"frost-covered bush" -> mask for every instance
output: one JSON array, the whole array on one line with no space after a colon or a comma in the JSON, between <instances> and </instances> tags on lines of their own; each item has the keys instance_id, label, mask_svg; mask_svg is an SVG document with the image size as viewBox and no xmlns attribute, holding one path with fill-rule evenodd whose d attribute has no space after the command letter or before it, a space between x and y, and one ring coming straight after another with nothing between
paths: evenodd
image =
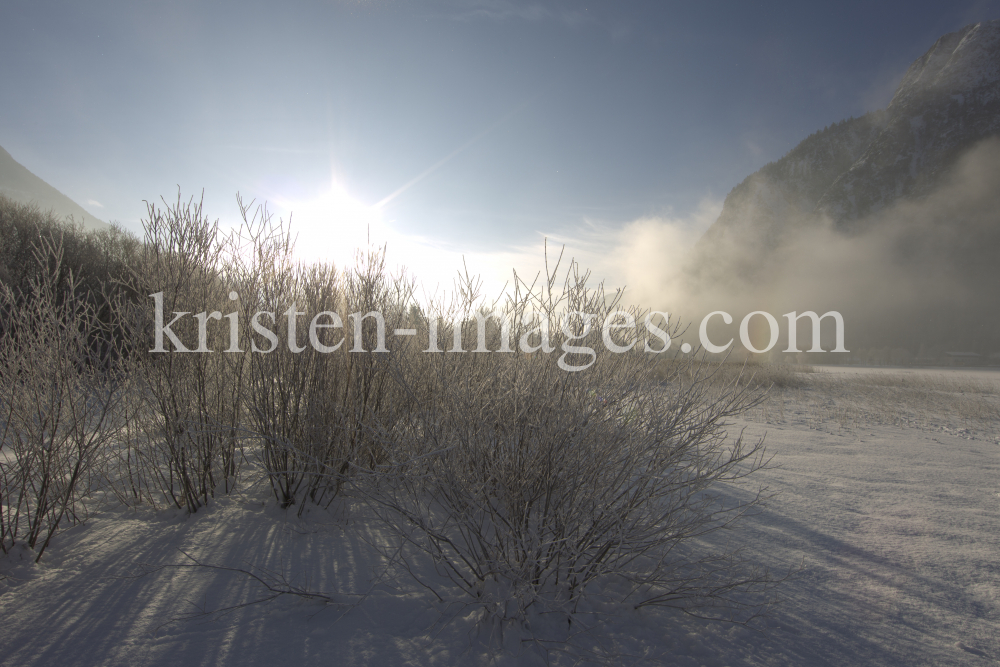
<instances>
[{"instance_id":1,"label":"frost-covered bush","mask_svg":"<svg viewBox=\"0 0 1000 667\"><path fill-rule=\"evenodd\" d=\"M385 441L371 436L388 428L407 409L383 356L376 352L374 322L366 322L356 337L349 313L377 311L390 331L407 323L412 285L388 275L381 251L359 254L357 265L346 269L323 264L305 265L292 258L292 238L282 221L275 222L264 208L241 204L244 225L226 235L204 215L200 204L179 199L174 205L149 206L144 239L131 266L127 289L144 297L136 302L122 302L114 318L130 343L129 375L133 382L124 431L109 453L105 478L110 489L126 504L166 502L194 512L219 492L228 493L240 484L243 462L254 461L282 507L308 503L328 504L359 465L369 467L384 460ZM342 320L344 340L336 352L322 351L311 343L309 319L322 312ZM298 328L292 341L286 320L290 310ZM260 336L260 326L268 329L275 340ZM325 331L316 342L333 344Z\"/></svg>"},{"instance_id":2,"label":"frost-covered bush","mask_svg":"<svg viewBox=\"0 0 1000 667\"><path fill-rule=\"evenodd\" d=\"M91 490L91 476L99 459L120 423L124 378L120 350L99 317L96 305L71 271L64 273L61 239L52 231L36 240L33 259L40 268L28 282L28 289L20 293L7 284L0 285L0 311L4 318L0 342L0 542L0 550L6 552L21 539L41 558L55 532L66 523L74 523L86 517L81 501Z\"/></svg>"},{"instance_id":3,"label":"frost-covered bush","mask_svg":"<svg viewBox=\"0 0 1000 667\"><path fill-rule=\"evenodd\" d=\"M386 441L372 435L393 429L407 408L400 388L391 375L386 353L374 351L379 347L375 321L362 322L361 337L355 336L353 313L379 312L388 331L407 325L412 285L387 273L383 252L359 253L355 267L339 268L326 264L303 265L292 260L290 238L280 222L275 224L262 206L251 215L248 207L243 207L244 226L237 237L241 250L228 277L241 296L241 330L248 346L259 344L267 353L249 351L246 362L244 398L246 419L243 431L253 444L274 495L284 508L297 503L300 511L307 502L328 505L359 467L367 469L385 460ZM301 315L295 341L283 337L269 344L253 328L253 314L268 313L262 324L279 329L290 308ZM323 312L322 324L342 323L336 331L311 333L309 321ZM396 354L406 354L406 341L393 345Z\"/></svg>"},{"instance_id":4,"label":"frost-covered bush","mask_svg":"<svg viewBox=\"0 0 1000 667\"><path fill-rule=\"evenodd\" d=\"M232 304L223 272L230 257L230 239L202 213L201 203L183 202L179 195L176 203L161 208L149 203L144 238L129 266L128 289L142 298L120 303L114 314L115 323L125 331L129 350L129 373L133 387L129 396L127 429L113 452L106 480L122 501L131 503L164 501L193 512L210 501L218 489L228 494L238 482L241 459L242 398L244 387L245 355L224 353L230 342L226 329L207 318L202 338L197 314L229 312ZM212 353L192 352L150 352L156 341L157 308L174 335L191 351L203 346ZM177 312L185 315L170 324Z\"/></svg>"},{"instance_id":5,"label":"frost-covered bush","mask_svg":"<svg viewBox=\"0 0 1000 667\"><path fill-rule=\"evenodd\" d=\"M673 606L728 617L766 601L750 594L768 589L768 574L746 568L736 552L700 553L686 549L695 539L729 525L761 500L760 490L742 501L724 502L719 484L739 481L765 464L762 443L728 437L724 421L758 403L762 393L735 382L723 391L683 363L673 364L668 376L651 381L652 356L645 351L644 328L617 330L617 346L637 345L627 353L610 352L599 326L617 307L617 299L586 287L586 277L573 268L557 294L554 270L540 290L523 285L498 312L510 324L510 352L504 352L501 327L486 329L489 353L473 352L478 330L469 298L453 311L447 341L454 340L454 328L462 327L465 352L395 356L396 376L412 401L406 427L391 434L393 460L370 470L369 486L360 489L392 532L413 550L429 558L451 584L433 588L441 600L460 599L480 605L487 619L523 619L530 610L573 612L582 600L598 594L632 606ZM558 365L564 343L593 350L562 357L565 365L590 367L571 373ZM626 311L637 324L645 321L646 312ZM574 312L595 315L589 333L582 318ZM522 351L546 343L552 353ZM476 294L469 282L464 295Z\"/></svg>"}]
</instances>

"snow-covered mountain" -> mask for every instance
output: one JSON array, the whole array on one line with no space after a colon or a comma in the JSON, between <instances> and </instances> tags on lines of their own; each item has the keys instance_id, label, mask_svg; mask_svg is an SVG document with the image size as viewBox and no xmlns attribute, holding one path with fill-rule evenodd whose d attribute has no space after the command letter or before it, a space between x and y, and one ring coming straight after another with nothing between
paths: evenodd
<instances>
[{"instance_id":1,"label":"snow-covered mountain","mask_svg":"<svg viewBox=\"0 0 1000 667\"><path fill-rule=\"evenodd\" d=\"M885 112L880 111L842 121L813 134L778 161L770 163L754 173L733 189L726 198L719 218L706 235L707 242L733 232L754 234L763 241L774 242L783 232L788 222L816 209L818 203L837 181L853 167L884 128Z\"/></svg>"},{"instance_id":2,"label":"snow-covered mountain","mask_svg":"<svg viewBox=\"0 0 1000 667\"><path fill-rule=\"evenodd\" d=\"M937 187L962 154L986 137L1000 134L1000 21L974 24L940 38L906 73L887 108L829 126L805 139L785 156L754 173L729 192L721 216L706 236L706 243L734 232L752 231L755 236L771 239L804 214L824 213L845 230L899 198L923 195Z\"/></svg>"},{"instance_id":3,"label":"snow-covered mountain","mask_svg":"<svg viewBox=\"0 0 1000 667\"><path fill-rule=\"evenodd\" d=\"M995 260L1000 253L1000 20L975 24L942 37L908 69L887 108L837 123L808 137L778 161L766 165L739 184L727 196L720 216L688 256L684 277L691 312L727 307L798 309L836 308L852 314L855 330L870 345L919 347L924 344L961 345L991 354L1000 350L1000 264Z\"/></svg>"},{"instance_id":4,"label":"snow-covered mountain","mask_svg":"<svg viewBox=\"0 0 1000 667\"><path fill-rule=\"evenodd\" d=\"M750 232L760 240L773 241L786 230L787 225L805 214L826 213L841 229L851 229L860 220L900 198L918 196L934 189L962 154L984 138L1000 134L1000 20L968 26L943 37L910 66L887 108L836 123L810 136L779 160L754 172L728 194L719 219L704 238L707 243L734 233Z\"/></svg>"},{"instance_id":5,"label":"snow-covered mountain","mask_svg":"<svg viewBox=\"0 0 1000 667\"><path fill-rule=\"evenodd\" d=\"M962 153L984 138L1000 133L1000 20L972 25L940 38L928 52L911 65L884 113L884 125L859 157L819 198L817 207L845 227L882 208L897 198L925 194L937 186Z\"/></svg>"}]
</instances>

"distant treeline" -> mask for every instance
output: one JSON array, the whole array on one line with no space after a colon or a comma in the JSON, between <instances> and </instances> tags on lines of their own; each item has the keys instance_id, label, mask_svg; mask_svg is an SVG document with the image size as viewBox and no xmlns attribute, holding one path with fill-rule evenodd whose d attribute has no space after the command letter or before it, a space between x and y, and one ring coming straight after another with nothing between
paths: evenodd
<instances>
[{"instance_id":1,"label":"distant treeline","mask_svg":"<svg viewBox=\"0 0 1000 667\"><path fill-rule=\"evenodd\" d=\"M141 239L117 226L101 231L86 230L71 220L63 221L50 211L43 211L38 206L19 203L0 194L0 284L8 286L20 297L27 298L32 292L32 280L38 281L45 269L36 256L41 238L53 238L61 242L63 256L58 283L63 284L70 273L79 280L78 297L88 293L92 299L98 300L122 291L129 278L129 267L133 262L141 245Z\"/></svg>"},{"instance_id":2,"label":"distant treeline","mask_svg":"<svg viewBox=\"0 0 1000 667\"><path fill-rule=\"evenodd\" d=\"M54 295L56 305L64 305L71 292L65 287L73 283L72 298L90 304L100 325L90 329L87 335L90 347L108 363L108 354L117 355L135 349L136 340L130 341L117 319L115 301L136 302L140 295L133 287L132 272L142 247L142 240L118 226L103 230L86 230L71 219L63 221L50 211L41 210L38 206L20 203L0 194L0 289L9 288L12 294L0 307L0 336L9 330L17 320L12 311L28 308L38 301L37 289L49 277L57 276L53 285L60 286ZM53 245L62 250L59 259L44 249Z\"/></svg>"}]
</instances>

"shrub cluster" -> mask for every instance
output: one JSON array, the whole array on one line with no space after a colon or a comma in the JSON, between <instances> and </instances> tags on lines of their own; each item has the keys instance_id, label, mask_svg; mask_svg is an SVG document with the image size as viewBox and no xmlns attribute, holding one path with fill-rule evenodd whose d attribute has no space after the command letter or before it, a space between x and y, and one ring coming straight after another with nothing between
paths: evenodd
<instances>
[{"instance_id":1,"label":"shrub cluster","mask_svg":"<svg viewBox=\"0 0 1000 667\"><path fill-rule=\"evenodd\" d=\"M735 551L700 557L686 548L694 539L730 525L761 500L760 490L741 501L724 502L719 485L740 480L765 465L762 443L727 437L725 422L761 401L761 390L738 381L719 387L704 366L679 360L657 365L634 330L617 329L615 354L584 314L600 322L619 309L641 323L647 313L620 308L620 293L608 294L572 262L561 281L557 264L530 284L515 274L514 289L498 303L484 301L476 278L461 276L451 301L417 304L413 280L388 272L383 251L360 252L354 266L306 265L294 261L290 233L263 208L241 203L243 226L224 234L193 200L174 204L149 205L143 241L116 239L122 260L88 289L66 264L65 243L51 229L32 247L37 270L24 289L5 284L0 306L16 316L1 337L0 405L4 408L0 545L5 552L19 538L44 546L60 524L84 518L76 508L91 490L101 485L127 504L171 505L194 512L220 494L263 479L282 508L327 505L348 491L374 508L383 525L413 553L429 558L449 583L438 595L458 595L479 605L489 619L521 618L533 608L571 613L586 596L614 589L619 603L731 612L762 601L740 596L768 588L768 574L745 568ZM377 321L339 328L319 345L299 345L305 334L262 352L254 315L263 312L273 326L288 309L348 323L352 314L379 312L386 331L413 330L379 353ZM211 349L211 353L150 352L159 308L188 348ZM551 353L570 341L596 351L571 363L594 362L581 372L565 372Z\"/></svg>"}]
</instances>

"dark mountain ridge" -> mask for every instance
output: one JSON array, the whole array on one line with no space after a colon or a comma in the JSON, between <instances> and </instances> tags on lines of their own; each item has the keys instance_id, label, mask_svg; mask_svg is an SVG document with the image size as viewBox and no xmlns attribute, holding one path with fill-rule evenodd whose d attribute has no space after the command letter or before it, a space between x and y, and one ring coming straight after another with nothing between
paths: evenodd
<instances>
[{"instance_id":1,"label":"dark mountain ridge","mask_svg":"<svg viewBox=\"0 0 1000 667\"><path fill-rule=\"evenodd\" d=\"M776 233L793 217L813 213L825 214L843 229L899 198L924 194L936 187L961 154L985 138L1000 133L1000 20L971 25L940 38L931 49L911 65L886 109L836 123L808 137L779 160L766 165L739 184L727 195L720 217L706 235L706 242L725 235L728 230Z\"/></svg>"},{"instance_id":2,"label":"dark mountain ridge","mask_svg":"<svg viewBox=\"0 0 1000 667\"><path fill-rule=\"evenodd\" d=\"M959 31L944 36L910 67L885 111L885 125L855 163L839 177L819 199L816 208L845 228L899 198L924 195L936 187L962 154L984 138L1000 133L1000 20L968 26Z\"/></svg>"},{"instance_id":3,"label":"dark mountain ridge","mask_svg":"<svg viewBox=\"0 0 1000 667\"><path fill-rule=\"evenodd\" d=\"M690 253L683 273L689 313L724 308L774 311L836 309L850 315L855 342L867 346L900 346L914 349L936 345L975 349L984 354L1000 352L1000 115L1000 20L971 25L940 38L904 75L887 108L836 123L808 137L781 158L750 175L727 195L721 215Z\"/></svg>"}]
</instances>

